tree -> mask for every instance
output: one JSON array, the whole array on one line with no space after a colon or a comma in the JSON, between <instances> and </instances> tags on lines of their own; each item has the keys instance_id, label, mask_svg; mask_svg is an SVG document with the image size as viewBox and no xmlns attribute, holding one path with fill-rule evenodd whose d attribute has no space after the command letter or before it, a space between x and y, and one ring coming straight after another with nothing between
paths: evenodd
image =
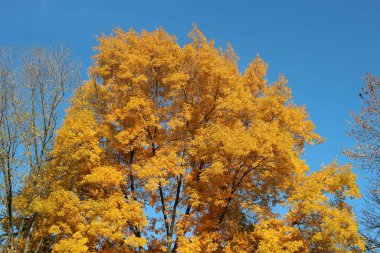
<instances>
[{"instance_id":1,"label":"tree","mask_svg":"<svg viewBox=\"0 0 380 253\"><path fill-rule=\"evenodd\" d=\"M34 199L32 206L43 217L36 226L36 232L43 240L46 248L56 252L361 252L363 245L354 214L344 200L348 197L356 198L360 195L349 165L340 166L335 162L311 174L305 161L300 158L306 144L315 144L321 141L304 107L298 107L291 101L291 94L284 77L273 83L268 83L265 79L267 64L258 56L242 74L239 70L237 57L230 44L225 51L218 49L195 27L190 34L190 42L182 47L177 44L175 38L161 29L150 32L142 32L115 30L111 36L101 36L90 72L91 78L80 87L73 98L62 127L58 131L52 154L53 159L46 168L48 178L53 179L45 196Z\"/></svg>"},{"instance_id":2,"label":"tree","mask_svg":"<svg viewBox=\"0 0 380 253\"><path fill-rule=\"evenodd\" d=\"M17 91L16 77L14 71L14 51L9 48L0 48L0 83L1 87L0 108L0 162L2 183L1 194L2 203L5 208L5 212L2 218L5 222L4 226L6 233L6 239L2 238L2 241L6 240L4 248L8 248L12 251L15 251L14 238L14 219L13 215L14 211L14 192L15 184L14 180L16 173L16 169L20 167L20 158L18 154L19 147L22 141L22 127L20 127L25 118L25 114L22 109L21 105L21 101L18 95Z\"/></svg>"},{"instance_id":3,"label":"tree","mask_svg":"<svg viewBox=\"0 0 380 253\"><path fill-rule=\"evenodd\" d=\"M373 250L380 249L380 163L380 79L369 74L366 76L365 85L362 87L362 91L359 95L362 101L362 108L360 112L356 114L352 114L354 120L350 134L354 138L356 139L357 145L355 148L346 152L349 157L359 162L358 165L364 169L371 171L373 176L370 180L371 185L366 199L367 205L363 212L363 225L367 228L366 238L368 242L368 249Z\"/></svg>"},{"instance_id":4,"label":"tree","mask_svg":"<svg viewBox=\"0 0 380 253\"><path fill-rule=\"evenodd\" d=\"M60 107L68 93L78 81L79 65L69 60L69 51L65 48L49 49L36 47L32 47L27 49L18 51L10 48L1 48L0 69L1 97L0 102L0 149L1 155L0 164L4 189L2 197L2 203L6 211L4 215L2 228L6 231L6 236L2 237L3 249L12 252L29 252L30 243L34 234L35 223L38 215L30 209L33 200L44 194L46 183L46 165L52 146L57 125Z\"/></svg>"}]
</instances>

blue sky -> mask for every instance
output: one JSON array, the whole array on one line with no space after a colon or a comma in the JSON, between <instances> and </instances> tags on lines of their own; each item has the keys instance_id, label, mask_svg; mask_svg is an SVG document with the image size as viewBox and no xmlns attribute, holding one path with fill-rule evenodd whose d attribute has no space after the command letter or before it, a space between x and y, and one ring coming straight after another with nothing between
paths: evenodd
<instances>
[{"instance_id":1,"label":"blue sky","mask_svg":"<svg viewBox=\"0 0 380 253\"><path fill-rule=\"evenodd\" d=\"M210 1L204 0L164 1L112 0L105 1L91 0L12 0L0 0L0 46L28 46L32 45L55 46L62 43L71 49L73 58L83 63L84 70L82 78L86 78L85 70L90 66L97 35L110 34L113 27L130 28L151 30L162 26L170 33L176 35L180 44L187 42L187 35L195 21L208 38L216 39L217 45L223 46L226 42L230 42L240 57L239 65L242 71L258 53L269 65L268 81L274 81L278 73L284 74L289 80L289 86L292 88L295 104L307 106L311 118L317 126L317 132L327 139L326 143L313 147L307 147L305 157L312 169L318 169L322 163L328 164L335 159L342 163L348 159L341 155L342 148L352 146L353 142L347 135L350 109L356 111L360 109L359 92L365 73L380 74L380 1L352 1L348 0L332 1L238 1ZM359 185L365 189L365 174L356 170L359 175ZM360 208L361 202L357 200L354 204L356 210Z\"/></svg>"}]
</instances>

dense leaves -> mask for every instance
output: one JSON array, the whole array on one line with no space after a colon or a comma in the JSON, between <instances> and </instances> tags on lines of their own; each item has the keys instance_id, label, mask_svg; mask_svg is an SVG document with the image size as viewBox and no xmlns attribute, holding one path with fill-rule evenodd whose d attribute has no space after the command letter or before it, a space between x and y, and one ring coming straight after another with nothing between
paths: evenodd
<instances>
[{"instance_id":1,"label":"dense leaves","mask_svg":"<svg viewBox=\"0 0 380 253\"><path fill-rule=\"evenodd\" d=\"M253 60L244 73L239 72L237 56L230 45L225 51L218 49L195 27L190 34L190 43L180 47L174 38L161 29L151 32L142 32L115 30L113 35L100 37L94 64L90 70L91 78L78 89L57 136L52 154L53 159L47 167L47 180L52 182L44 195L33 200L34 211L40 216L34 240L36 244L42 237L45 244L50 246L54 252L323 252L361 252L363 245L354 215L344 199L360 197L355 181L355 176L348 165L340 166L335 162L311 174L307 165L300 157L306 144L315 144L321 141L304 107L296 106L291 99L291 94L284 77L280 76L278 81L269 84L265 78L267 65L259 56Z\"/></svg>"}]
</instances>

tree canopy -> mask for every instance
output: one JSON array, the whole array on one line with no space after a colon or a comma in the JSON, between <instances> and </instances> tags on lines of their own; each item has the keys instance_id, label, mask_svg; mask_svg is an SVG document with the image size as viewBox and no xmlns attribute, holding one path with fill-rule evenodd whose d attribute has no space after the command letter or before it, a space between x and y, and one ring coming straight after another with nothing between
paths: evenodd
<instances>
[{"instance_id":1,"label":"tree canopy","mask_svg":"<svg viewBox=\"0 0 380 253\"><path fill-rule=\"evenodd\" d=\"M224 50L218 48L195 27L189 35L190 43L180 46L174 37L161 29L150 32L123 31L119 29L109 36L100 37L93 65L89 70L90 78L75 92L63 123L56 136L50 160L44 167L44 176L25 186L17 200L22 210L27 197L37 184L45 186L23 212L35 214L36 223L30 248L40 247L55 252L255 252L361 252L364 246L353 211L346 202L346 198L359 198L360 194L350 166L332 163L312 172L301 156L306 145L318 144L323 139L317 134L305 108L294 103L285 77L279 75L279 80L270 84L266 79L267 64L257 56L242 73L238 67L238 58L230 44Z\"/></svg>"}]
</instances>

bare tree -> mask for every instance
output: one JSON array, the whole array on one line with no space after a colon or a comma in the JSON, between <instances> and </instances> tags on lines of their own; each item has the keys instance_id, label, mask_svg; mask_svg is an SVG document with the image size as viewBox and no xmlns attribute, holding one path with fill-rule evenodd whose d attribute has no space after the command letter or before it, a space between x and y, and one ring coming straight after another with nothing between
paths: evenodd
<instances>
[{"instance_id":1,"label":"bare tree","mask_svg":"<svg viewBox=\"0 0 380 253\"><path fill-rule=\"evenodd\" d=\"M354 149L345 151L350 158L359 162L359 166L369 171L371 176L369 181L370 187L365 199L366 205L362 215L362 222L366 230L363 234L367 239L367 249L374 252L380 249L380 78L368 74L366 77L365 84L362 88L362 91L359 95L362 101L362 107L360 112L356 114L352 113L354 121L351 125L352 129L350 133L351 136L356 139L357 145Z\"/></svg>"},{"instance_id":2,"label":"bare tree","mask_svg":"<svg viewBox=\"0 0 380 253\"><path fill-rule=\"evenodd\" d=\"M27 212L29 206L34 198L44 193L45 164L49 158L49 154L52 147L60 113L63 113L61 106L73 88L79 81L80 66L69 59L69 50L62 46L55 49L48 49L40 47L35 47L24 50L15 55L13 50L8 48L0 49L0 83L1 87L0 110L0 164L3 182L1 190L5 209L4 217L7 222L2 229L5 233L1 241L3 248L12 251L18 251L29 252L31 239L38 214ZM14 210L13 201L17 194L22 192L27 198L25 210ZM17 169L19 174L23 173L23 177L16 177ZM29 187L25 193L25 186ZM42 240L37 246L41 246Z\"/></svg>"},{"instance_id":3,"label":"bare tree","mask_svg":"<svg viewBox=\"0 0 380 253\"><path fill-rule=\"evenodd\" d=\"M5 247L10 249L12 252L14 249L14 232L13 207L14 181L16 169L20 166L20 161L18 155L19 148L22 141L22 130L21 126L24 113L21 107L21 102L18 96L17 91L16 79L14 71L15 70L14 53L12 49L1 48L0 51L0 132L0 162L2 182L2 202L5 207L5 212L4 217L6 221L4 229L6 232L6 236L2 238L5 242Z\"/></svg>"}]
</instances>

